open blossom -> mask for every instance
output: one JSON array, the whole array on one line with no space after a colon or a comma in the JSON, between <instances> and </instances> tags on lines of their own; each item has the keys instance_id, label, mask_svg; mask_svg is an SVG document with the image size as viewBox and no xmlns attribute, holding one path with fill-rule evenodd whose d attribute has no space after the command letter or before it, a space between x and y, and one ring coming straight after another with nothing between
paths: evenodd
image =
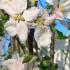
<instances>
[{"instance_id":1,"label":"open blossom","mask_svg":"<svg viewBox=\"0 0 70 70\"><path fill-rule=\"evenodd\" d=\"M21 17L21 15L20 15L27 7L27 0L0 0L0 9L3 9L9 16L10 14L11 19L10 17L9 21L7 21L5 25L5 30L11 35L9 36L13 36L17 35L18 36L20 41L22 42L26 41L27 37L28 29L25 23L24 22L19 20Z\"/></svg>"},{"instance_id":2,"label":"open blossom","mask_svg":"<svg viewBox=\"0 0 70 70\"><path fill-rule=\"evenodd\" d=\"M35 30L35 32L34 37L39 47L39 48L44 47L49 47L51 42L51 32L47 27L41 26L42 27L37 27Z\"/></svg>"},{"instance_id":3,"label":"open blossom","mask_svg":"<svg viewBox=\"0 0 70 70\"><path fill-rule=\"evenodd\" d=\"M18 36L20 41L23 42L27 40L28 29L25 23L26 22L20 21L19 22L14 20L15 19L10 18L10 19L5 25L5 27L6 31L11 35L9 36L13 36L17 35Z\"/></svg>"},{"instance_id":4,"label":"open blossom","mask_svg":"<svg viewBox=\"0 0 70 70\"><path fill-rule=\"evenodd\" d=\"M12 15L16 15L22 13L27 7L27 0L0 0L0 9L2 9L8 14L12 16Z\"/></svg>"},{"instance_id":5,"label":"open blossom","mask_svg":"<svg viewBox=\"0 0 70 70\"><path fill-rule=\"evenodd\" d=\"M48 10L43 9L45 8L40 8L38 9L37 7L33 7L29 9L24 11L23 15L21 16L24 17L25 21L32 21L36 19L37 19L38 16L43 16L41 17L45 18L45 23L43 24L48 25L50 25L57 16L55 12L54 14L50 16L47 11ZM30 22L29 23L31 26ZM34 24L33 22L32 25Z\"/></svg>"}]
</instances>

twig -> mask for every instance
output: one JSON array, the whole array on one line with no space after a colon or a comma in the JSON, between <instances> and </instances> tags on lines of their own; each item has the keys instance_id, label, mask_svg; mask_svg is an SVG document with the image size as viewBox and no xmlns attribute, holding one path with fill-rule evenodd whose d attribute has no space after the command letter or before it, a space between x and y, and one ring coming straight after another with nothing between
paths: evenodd
<instances>
[{"instance_id":1,"label":"twig","mask_svg":"<svg viewBox=\"0 0 70 70\"><path fill-rule=\"evenodd\" d=\"M50 62L53 63L54 63L54 50L55 38L55 34L53 30L51 28L52 35L51 39L52 41L50 47L50 55L51 59ZM53 25L50 26L53 27Z\"/></svg>"}]
</instances>

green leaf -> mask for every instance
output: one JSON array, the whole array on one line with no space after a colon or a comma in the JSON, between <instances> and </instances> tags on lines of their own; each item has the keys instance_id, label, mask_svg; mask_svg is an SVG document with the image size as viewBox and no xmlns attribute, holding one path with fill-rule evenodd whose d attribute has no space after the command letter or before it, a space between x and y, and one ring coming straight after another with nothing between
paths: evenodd
<instances>
[{"instance_id":1,"label":"green leaf","mask_svg":"<svg viewBox=\"0 0 70 70\"><path fill-rule=\"evenodd\" d=\"M4 26L5 22L9 19L9 16L2 10L0 10L0 36L3 36L4 34Z\"/></svg>"},{"instance_id":2,"label":"green leaf","mask_svg":"<svg viewBox=\"0 0 70 70\"><path fill-rule=\"evenodd\" d=\"M27 63L28 62L32 59L33 55L30 55L28 54L24 56L24 58L23 63Z\"/></svg>"}]
</instances>

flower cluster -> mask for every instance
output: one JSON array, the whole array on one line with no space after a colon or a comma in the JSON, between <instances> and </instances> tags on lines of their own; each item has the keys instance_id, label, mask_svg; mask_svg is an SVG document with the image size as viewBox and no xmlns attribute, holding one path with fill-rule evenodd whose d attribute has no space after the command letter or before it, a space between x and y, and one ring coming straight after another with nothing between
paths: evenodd
<instances>
[{"instance_id":1,"label":"flower cluster","mask_svg":"<svg viewBox=\"0 0 70 70\"><path fill-rule=\"evenodd\" d=\"M12 37L17 35L21 43L23 43L27 40L28 34L28 28L32 27L33 25L33 27L36 26L36 27L41 23L36 21L39 21L37 20L39 15L39 20L42 21L41 25L47 25L51 24L51 23L54 19L55 18L57 17L55 13L51 16L50 17L47 11L48 10L43 9L45 8L40 8L40 9L36 7L32 7L28 9L26 9L27 7L27 0L1 0L0 3L0 9L2 9L9 15L9 19L5 24L4 26L6 31L10 34L11 38ZM48 36L50 37L50 41L51 39L50 35L49 34L47 37L46 35L46 40ZM47 42L49 40L48 38ZM48 28L47 29L48 31Z\"/></svg>"}]
</instances>

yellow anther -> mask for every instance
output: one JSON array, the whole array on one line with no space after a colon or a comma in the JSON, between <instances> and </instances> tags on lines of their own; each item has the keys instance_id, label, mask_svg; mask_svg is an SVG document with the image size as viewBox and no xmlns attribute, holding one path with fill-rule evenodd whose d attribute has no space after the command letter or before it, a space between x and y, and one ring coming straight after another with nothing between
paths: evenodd
<instances>
[{"instance_id":1,"label":"yellow anther","mask_svg":"<svg viewBox=\"0 0 70 70\"><path fill-rule=\"evenodd\" d=\"M59 6L59 9L62 13L64 11L64 7L61 3Z\"/></svg>"},{"instance_id":2,"label":"yellow anther","mask_svg":"<svg viewBox=\"0 0 70 70\"><path fill-rule=\"evenodd\" d=\"M5 0L4 3L8 3L7 4L13 1L11 0Z\"/></svg>"},{"instance_id":3,"label":"yellow anther","mask_svg":"<svg viewBox=\"0 0 70 70\"><path fill-rule=\"evenodd\" d=\"M20 15L16 15L12 17L16 20L24 20L24 18Z\"/></svg>"},{"instance_id":4,"label":"yellow anther","mask_svg":"<svg viewBox=\"0 0 70 70\"><path fill-rule=\"evenodd\" d=\"M32 0L33 3L36 4L34 3L38 0Z\"/></svg>"}]
</instances>

